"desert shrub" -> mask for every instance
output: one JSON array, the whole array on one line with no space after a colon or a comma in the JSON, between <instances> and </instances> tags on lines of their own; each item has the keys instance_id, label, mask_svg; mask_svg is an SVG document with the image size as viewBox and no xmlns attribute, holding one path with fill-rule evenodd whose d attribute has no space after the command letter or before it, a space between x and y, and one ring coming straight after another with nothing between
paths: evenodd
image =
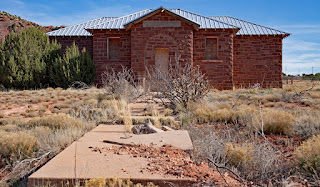
<instances>
[{"instance_id":1,"label":"desert shrub","mask_svg":"<svg viewBox=\"0 0 320 187\"><path fill-rule=\"evenodd\" d=\"M260 102L264 104L268 102L278 102L282 99L282 95L280 94L264 94L266 95L258 96L257 98Z\"/></svg>"},{"instance_id":2,"label":"desert shrub","mask_svg":"<svg viewBox=\"0 0 320 187\"><path fill-rule=\"evenodd\" d=\"M224 104L226 103L220 104L210 105L203 102L198 102L200 103L189 103L188 108L188 109L192 114L193 119L200 123L220 122L229 123L233 123L236 118L236 112L232 109L230 109L230 105Z\"/></svg>"},{"instance_id":3,"label":"desert shrub","mask_svg":"<svg viewBox=\"0 0 320 187\"><path fill-rule=\"evenodd\" d=\"M136 82L134 74L132 70L125 67L124 68L123 66L121 71L116 71L113 69L103 72L102 77L102 83L107 92L120 97L130 102L140 96L145 91L138 85L140 84Z\"/></svg>"},{"instance_id":4,"label":"desert shrub","mask_svg":"<svg viewBox=\"0 0 320 187\"><path fill-rule=\"evenodd\" d=\"M6 124L8 125L0 126L0 132L1 130L4 131L11 132L15 131L19 131L20 129L21 128L16 125L12 124Z\"/></svg>"},{"instance_id":5,"label":"desert shrub","mask_svg":"<svg viewBox=\"0 0 320 187\"><path fill-rule=\"evenodd\" d=\"M133 182L128 179L112 178L111 179L107 179L107 186L114 187L128 187L133 186Z\"/></svg>"},{"instance_id":6,"label":"desert shrub","mask_svg":"<svg viewBox=\"0 0 320 187\"><path fill-rule=\"evenodd\" d=\"M235 144L227 142L226 144L225 142L225 151L228 162L235 166L239 164L246 164L253 159L253 146L254 145L245 143L243 144Z\"/></svg>"},{"instance_id":7,"label":"desert shrub","mask_svg":"<svg viewBox=\"0 0 320 187\"><path fill-rule=\"evenodd\" d=\"M182 105L185 109L189 102L194 102L208 94L210 87L210 82L206 79L205 74L201 71L199 66L195 66L190 63L181 64L179 61L180 57L177 55L175 59L175 63L169 63L168 71L163 72L162 70L158 69L154 69L154 67L145 67L147 74L147 84L149 84L150 89L161 93L170 100L173 105Z\"/></svg>"},{"instance_id":8,"label":"desert shrub","mask_svg":"<svg viewBox=\"0 0 320 187\"><path fill-rule=\"evenodd\" d=\"M294 155L298 162L299 167L305 171L311 173L315 173L315 174L320 172L320 135L316 135L318 136L313 136L312 138L308 139L301 144L300 146L295 149Z\"/></svg>"},{"instance_id":9,"label":"desert shrub","mask_svg":"<svg viewBox=\"0 0 320 187\"><path fill-rule=\"evenodd\" d=\"M85 186L86 187L106 187L104 186L113 187L156 187L158 186L152 183L153 182L148 182L147 185L143 185L139 183L137 184L133 184L133 182L128 179L122 179L115 177L110 179L102 178L92 178L86 181Z\"/></svg>"},{"instance_id":10,"label":"desert shrub","mask_svg":"<svg viewBox=\"0 0 320 187\"><path fill-rule=\"evenodd\" d=\"M259 120L258 124L254 124L257 126L261 129L261 125L263 122L263 127L264 133L284 134L290 134L293 128L294 119L293 115L285 111L273 109L264 109L262 112L262 119L257 116L258 122Z\"/></svg>"},{"instance_id":11,"label":"desert shrub","mask_svg":"<svg viewBox=\"0 0 320 187\"><path fill-rule=\"evenodd\" d=\"M105 178L92 178L86 181L86 185L84 186L89 187L105 187L106 185L107 179Z\"/></svg>"},{"instance_id":12,"label":"desert shrub","mask_svg":"<svg viewBox=\"0 0 320 187\"><path fill-rule=\"evenodd\" d=\"M164 115L167 116L171 116L173 114L173 110L168 108L164 109Z\"/></svg>"},{"instance_id":13,"label":"desert shrub","mask_svg":"<svg viewBox=\"0 0 320 187\"><path fill-rule=\"evenodd\" d=\"M0 125L14 124L17 125L23 125L27 122L24 121L26 120L20 117L8 117L6 118L1 118L0 121Z\"/></svg>"},{"instance_id":14,"label":"desert shrub","mask_svg":"<svg viewBox=\"0 0 320 187\"><path fill-rule=\"evenodd\" d=\"M48 35L46 35L44 31L39 30L36 28L30 27L32 28L25 29L16 33L12 33L6 37L4 41L0 45L0 82L7 88L17 88L21 89L26 88L33 88L38 87L42 85L47 84L46 80L46 63L54 59L59 52L61 47L55 42L50 42Z\"/></svg>"},{"instance_id":15,"label":"desert shrub","mask_svg":"<svg viewBox=\"0 0 320 187\"><path fill-rule=\"evenodd\" d=\"M48 127L52 129L61 129L71 127L79 128L83 128L85 127L81 120L74 118L67 114L60 113L58 114L54 114L41 117L38 117L33 119L28 122L27 122L26 126L30 128L32 127L41 126Z\"/></svg>"},{"instance_id":16,"label":"desert shrub","mask_svg":"<svg viewBox=\"0 0 320 187\"><path fill-rule=\"evenodd\" d=\"M8 132L0 131L0 157L4 160L9 164L11 164L15 161L30 157L34 152L38 150L40 145L36 138L24 132Z\"/></svg>"},{"instance_id":17,"label":"desert shrub","mask_svg":"<svg viewBox=\"0 0 320 187\"><path fill-rule=\"evenodd\" d=\"M251 181L268 180L275 177L280 177L286 173L282 170L286 167L281 166L281 159L279 154L267 143L262 143L258 144L253 141L250 143L233 143L239 141L239 131L233 132L228 132L224 133L226 136L219 135L213 131L210 127L201 127L189 126L188 131L192 140L194 147L192 154L192 158L197 162L207 162L208 159L218 165L224 167L231 169L244 179Z\"/></svg>"},{"instance_id":18,"label":"desert shrub","mask_svg":"<svg viewBox=\"0 0 320 187\"><path fill-rule=\"evenodd\" d=\"M308 111L303 111L302 114L301 114L297 116L293 126L293 134L305 138L309 138L313 136L314 135L319 135L320 133L320 112L311 110L306 110Z\"/></svg>"},{"instance_id":19,"label":"desert shrub","mask_svg":"<svg viewBox=\"0 0 320 187\"><path fill-rule=\"evenodd\" d=\"M305 98L303 99L302 99L298 102L302 105L307 106L311 106L315 105L315 100L311 98Z\"/></svg>"},{"instance_id":20,"label":"desert shrub","mask_svg":"<svg viewBox=\"0 0 320 187\"><path fill-rule=\"evenodd\" d=\"M83 82L90 86L93 82L95 74L95 66L89 54L84 47L80 53L78 46L74 42L71 46L67 47L65 53L62 57L58 56L55 60L55 62L51 64L48 68L48 74L50 79L50 85L58 87L66 88L70 86L73 82L78 81Z\"/></svg>"}]
</instances>

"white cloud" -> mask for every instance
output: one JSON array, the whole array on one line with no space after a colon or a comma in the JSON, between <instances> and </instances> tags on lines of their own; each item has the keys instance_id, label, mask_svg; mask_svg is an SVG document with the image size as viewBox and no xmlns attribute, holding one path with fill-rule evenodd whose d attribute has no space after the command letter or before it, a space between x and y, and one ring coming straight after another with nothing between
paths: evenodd
<instances>
[{"instance_id":1,"label":"white cloud","mask_svg":"<svg viewBox=\"0 0 320 187\"><path fill-rule=\"evenodd\" d=\"M319 36L320 32L320 24L296 24L292 25L283 25L276 28L284 30L293 34L287 38L283 40L283 68L284 72L287 68L287 73L292 74L297 74L300 69L300 73L312 73L312 66L315 73L320 71L320 40Z\"/></svg>"},{"instance_id":2,"label":"white cloud","mask_svg":"<svg viewBox=\"0 0 320 187\"><path fill-rule=\"evenodd\" d=\"M301 24L299 25L286 25L278 26L274 27L277 28L281 30L285 30L290 33L297 34L320 34L320 24L318 25L313 25Z\"/></svg>"},{"instance_id":3,"label":"white cloud","mask_svg":"<svg viewBox=\"0 0 320 187\"><path fill-rule=\"evenodd\" d=\"M310 73L312 72L312 68L313 66L314 73L319 72L320 72L320 43L304 41L296 39L288 39L290 38L283 40L283 70L288 72L284 72L286 73L293 74L298 74L298 73L300 69L300 73Z\"/></svg>"}]
</instances>

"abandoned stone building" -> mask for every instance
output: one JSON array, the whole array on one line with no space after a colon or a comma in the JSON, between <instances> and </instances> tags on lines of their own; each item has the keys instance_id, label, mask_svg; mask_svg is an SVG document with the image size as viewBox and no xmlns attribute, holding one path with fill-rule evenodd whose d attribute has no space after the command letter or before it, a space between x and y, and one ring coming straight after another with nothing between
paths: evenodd
<instances>
[{"instance_id":1,"label":"abandoned stone building","mask_svg":"<svg viewBox=\"0 0 320 187\"><path fill-rule=\"evenodd\" d=\"M111 68L118 70L124 66L132 69L139 79L145 77L145 64L159 68L168 67L168 63L172 63L179 53L179 63L191 63L195 66L199 66L216 89L229 89L252 86L258 83L263 87L282 87L282 40L289 35L288 33L239 19L228 16L204 16L179 9L168 9L161 7L157 9L149 9L120 17L103 17L83 23L53 31L47 33L50 39L54 39L61 43L63 49L74 42L81 48L85 47L90 53L96 66L97 75L95 80L98 85L101 81L101 72Z\"/></svg>"}]
</instances>

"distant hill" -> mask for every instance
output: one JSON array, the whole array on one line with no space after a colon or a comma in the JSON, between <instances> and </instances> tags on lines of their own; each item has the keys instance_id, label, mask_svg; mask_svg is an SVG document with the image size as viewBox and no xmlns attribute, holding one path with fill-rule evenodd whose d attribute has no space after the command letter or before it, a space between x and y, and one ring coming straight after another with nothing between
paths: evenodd
<instances>
[{"instance_id":1,"label":"distant hill","mask_svg":"<svg viewBox=\"0 0 320 187\"><path fill-rule=\"evenodd\" d=\"M6 12L2 11L0 11L0 41L4 39L6 35L8 35L11 31L15 32L23 29L29 27L36 27L40 29L43 29L48 32L54 30L62 28L67 26L58 26L60 27L52 26L41 26L37 24L26 20L21 18L20 16L12 15Z\"/></svg>"}]
</instances>

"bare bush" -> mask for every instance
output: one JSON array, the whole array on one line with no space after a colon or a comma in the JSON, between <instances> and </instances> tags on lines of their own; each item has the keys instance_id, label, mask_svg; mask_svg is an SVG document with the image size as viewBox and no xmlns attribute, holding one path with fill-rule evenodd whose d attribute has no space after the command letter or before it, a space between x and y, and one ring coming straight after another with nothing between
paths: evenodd
<instances>
[{"instance_id":1,"label":"bare bush","mask_svg":"<svg viewBox=\"0 0 320 187\"><path fill-rule=\"evenodd\" d=\"M135 81L135 77L133 72L132 70L125 67L124 68L123 66L121 71L115 71L113 68L112 70L103 72L102 77L102 83L108 93L112 93L113 94L121 97L126 100L131 101L135 99L140 96L143 92L143 90L141 86L139 86L139 83Z\"/></svg>"},{"instance_id":2,"label":"bare bush","mask_svg":"<svg viewBox=\"0 0 320 187\"><path fill-rule=\"evenodd\" d=\"M277 180L285 174L284 170L285 166L281 164L281 159L279 154L267 143L256 143L257 141L252 141L249 143L244 142L240 144L235 142L244 141L238 138L235 132L227 132L222 136L215 133L212 129L205 127L198 127L190 126L188 130L190 134L194 146L194 150L192 154L193 159L198 162L208 162L208 160L213 163L215 167L223 168L228 171L245 180L252 181L256 181Z\"/></svg>"},{"instance_id":3,"label":"bare bush","mask_svg":"<svg viewBox=\"0 0 320 187\"><path fill-rule=\"evenodd\" d=\"M200 67L198 66L194 66L190 63L186 63L185 65L180 64L178 55L176 56L175 63L169 62L168 71L161 70L159 69L146 66L147 74L147 83L150 84L150 88L155 91L161 92L164 96L170 100L172 104L177 105L181 104L182 106L187 107L187 104L191 101L195 101L205 96L209 92L210 88L209 81L205 78L205 74L201 72Z\"/></svg>"}]
</instances>

